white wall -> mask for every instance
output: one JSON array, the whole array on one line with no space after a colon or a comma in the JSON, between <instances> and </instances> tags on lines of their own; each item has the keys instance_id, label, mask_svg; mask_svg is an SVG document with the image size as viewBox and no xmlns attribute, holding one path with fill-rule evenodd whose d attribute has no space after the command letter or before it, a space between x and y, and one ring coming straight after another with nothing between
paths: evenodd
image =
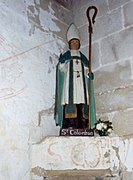
<instances>
[{"instance_id":1,"label":"white wall","mask_svg":"<svg viewBox=\"0 0 133 180\"><path fill-rule=\"evenodd\" d=\"M64 37L67 26L67 21L69 10L59 6L59 4L53 1L25 0L18 1L2 0L0 4L1 9L0 14L1 23L0 24L0 97L0 170L0 179L5 180L23 180L30 179L29 175L30 169L30 152L31 144L41 139L46 134L44 131L43 126L38 127L39 113L44 110L44 115L46 110L52 107L52 113L47 117L46 121L51 121L47 124L43 124L47 130L53 126L55 130L56 135L58 131L55 127L53 119L53 110L55 87L55 67L57 62L58 56L65 46Z\"/></svg>"}]
</instances>

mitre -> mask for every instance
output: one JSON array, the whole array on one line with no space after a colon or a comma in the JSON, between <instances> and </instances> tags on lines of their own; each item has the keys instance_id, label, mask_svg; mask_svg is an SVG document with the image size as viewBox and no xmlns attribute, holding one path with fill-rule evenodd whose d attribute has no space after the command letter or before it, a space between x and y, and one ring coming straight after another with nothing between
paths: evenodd
<instances>
[{"instance_id":1,"label":"mitre","mask_svg":"<svg viewBox=\"0 0 133 180\"><path fill-rule=\"evenodd\" d=\"M78 29L74 23L72 23L69 27L67 31L67 39L68 43L70 40L75 38L76 39L80 40L80 34Z\"/></svg>"}]
</instances>

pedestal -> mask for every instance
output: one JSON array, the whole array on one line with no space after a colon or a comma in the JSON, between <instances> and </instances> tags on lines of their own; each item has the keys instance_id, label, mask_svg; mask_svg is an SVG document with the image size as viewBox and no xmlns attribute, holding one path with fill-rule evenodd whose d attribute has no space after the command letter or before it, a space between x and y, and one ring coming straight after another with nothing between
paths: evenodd
<instances>
[{"instance_id":1,"label":"pedestal","mask_svg":"<svg viewBox=\"0 0 133 180\"><path fill-rule=\"evenodd\" d=\"M31 173L39 177L61 176L64 174L65 176L74 174L84 175L88 176L90 174L95 174L103 176L109 175L111 176L115 176L119 175L120 162L118 153L119 149L119 137L83 137L79 136L75 137L69 136L61 136L59 137L48 137L44 139L41 143L35 144L32 147L31 162L32 160L31 167Z\"/></svg>"}]
</instances>

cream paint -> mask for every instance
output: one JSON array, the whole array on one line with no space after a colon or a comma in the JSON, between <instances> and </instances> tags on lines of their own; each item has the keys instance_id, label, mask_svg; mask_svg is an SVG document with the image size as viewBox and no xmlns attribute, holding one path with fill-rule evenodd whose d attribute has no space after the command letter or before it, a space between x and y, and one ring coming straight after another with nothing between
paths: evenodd
<instances>
[{"instance_id":1,"label":"cream paint","mask_svg":"<svg viewBox=\"0 0 133 180\"><path fill-rule=\"evenodd\" d=\"M0 165L0 179L5 180L17 180L19 179L30 180L31 148L31 144L39 142L47 135L58 135L59 128L56 128L53 119L53 114L51 110L54 104L55 84L55 67L58 60L58 56L63 50L65 46L64 42L67 25L73 19L69 19L73 16L68 16L71 12L58 4L53 5L53 1L46 0L46 9L40 7L39 0L12 1L8 0L2 0L0 4L1 9L0 14L1 23L0 24L0 95L0 151L1 158ZM132 23L128 27L125 17L129 17L128 8L133 2L126 0L126 5L122 0L114 1L109 1L109 5L104 1L95 1L95 5L99 8L99 22L108 22L110 17L113 23L108 26L99 23L95 23L94 35L94 39L98 44L102 63L95 75L95 92L104 94L104 90L110 92L117 87L125 87L125 83L130 86L132 83L132 51ZM118 153L117 146L113 151L114 162L111 158L111 170L114 166L118 167L118 159L120 159L122 167L122 171L132 172L132 162L133 156L132 152L133 146L132 134L127 138L120 140ZM132 131L131 127L132 117L132 113L127 113L126 104L125 102L125 111L105 112L106 113L98 112L102 117L111 119L115 125L115 133L120 132L120 134L126 133L126 138ZM82 39L81 44L88 49L87 45L87 24L85 15L81 14L79 1L75 1L74 7L74 17L75 23L79 25ZM42 118L41 125L38 127L38 112L44 112ZM78 156L82 160L80 166L86 165L90 160L89 158L84 159ZM60 17L56 17L58 13L54 12L60 10L60 14L63 14L67 21ZM85 9L89 4L85 2L81 9ZM116 52L118 59L114 59L114 52ZM78 163L73 153L73 161ZM124 122L128 120L129 123L121 123L122 117ZM128 74L128 82L124 75L124 74ZM27 11L30 11L30 15L27 17ZM53 156L58 160L60 156ZM84 143L79 147L82 150ZM102 97L101 102L105 99L105 96ZM86 156L86 150L82 155ZM33 33L29 35L30 29ZM33 6L30 10L28 6ZM31 9L36 12L31 13ZM94 52L94 56L99 54ZM121 76L119 78L119 72L121 72ZM118 69L113 67L117 65ZM123 61L123 69L121 64ZM56 148L53 144L52 148ZM111 16L106 16L107 13ZM127 90L126 94L130 93ZM34 158L37 157L35 153ZM116 18L118 23L115 22ZM125 23L124 25L120 23ZM129 64L129 59L131 63ZM129 107L131 111L133 110ZM76 146L74 150L76 151Z\"/></svg>"},{"instance_id":2,"label":"cream paint","mask_svg":"<svg viewBox=\"0 0 133 180\"><path fill-rule=\"evenodd\" d=\"M42 138L48 133L44 131L44 126L38 127L38 112L52 107L54 102L55 84L55 68L58 59L58 55L65 45L62 39L54 33L57 31L61 31L54 20L59 21L52 13L52 10L50 2L47 12L42 10L38 16L41 22L40 26L44 25L46 31L41 31L39 28L34 30L34 34L29 35L29 31L33 22L33 21L29 23L27 15L28 5L32 5L35 6L34 1L29 1L29 0L18 2L12 2L8 0L0 2L1 11L0 14L1 21L0 26L1 31L0 34L0 78L1 82L0 87L0 125L1 123L0 132L0 150L1 154L0 169L0 179L7 180L17 180L19 179L30 180L30 156L31 144ZM45 125L47 130L51 126L56 129L54 125L53 116L51 116L46 119L50 122ZM49 57L52 57L52 63L49 63ZM49 68L51 68L51 72L47 73ZM43 117L46 118L45 114L44 112ZM54 133L57 134L58 130Z\"/></svg>"},{"instance_id":3,"label":"cream paint","mask_svg":"<svg viewBox=\"0 0 133 180\"><path fill-rule=\"evenodd\" d=\"M45 171L44 177L47 173L47 171L52 171L57 170L63 173L63 170L67 170L71 171L78 170L88 170L91 174L91 170L99 170L100 174L104 174L104 170L108 170L107 171L108 176L119 177L119 178L123 177L124 169L128 172L132 172L133 165L132 164L133 155L132 151L133 147L133 138L125 139L113 136L108 137L70 137L48 137L44 139L41 143L35 144L32 147L32 155L31 153L32 161L32 177L37 176L38 178L43 176L39 174L41 168L43 172ZM57 175L59 174L54 174Z\"/></svg>"}]
</instances>

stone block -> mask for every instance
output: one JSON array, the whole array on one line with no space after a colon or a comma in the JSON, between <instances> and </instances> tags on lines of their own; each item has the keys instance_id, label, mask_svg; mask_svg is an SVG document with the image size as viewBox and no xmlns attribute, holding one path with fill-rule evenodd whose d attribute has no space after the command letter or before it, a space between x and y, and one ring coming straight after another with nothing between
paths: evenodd
<instances>
[{"instance_id":1,"label":"stone block","mask_svg":"<svg viewBox=\"0 0 133 180\"><path fill-rule=\"evenodd\" d=\"M119 156L116 155L116 151L118 150L119 142L119 138L115 137L88 137L48 137L39 143L35 144L32 147L31 162L31 171L34 175L45 176L43 177L55 176L68 175L72 175L72 174L77 176L80 175L84 176L84 175L92 177L101 176L105 176L111 174L112 176L112 174L117 176L119 172Z\"/></svg>"},{"instance_id":2,"label":"stone block","mask_svg":"<svg viewBox=\"0 0 133 180\"><path fill-rule=\"evenodd\" d=\"M58 31L54 31L54 35L55 33L58 37L62 38L65 42L67 42L66 38L66 34L68 27L69 26L65 24L60 22L61 21L56 21L55 19L56 24L59 29Z\"/></svg>"},{"instance_id":3,"label":"stone block","mask_svg":"<svg viewBox=\"0 0 133 180\"><path fill-rule=\"evenodd\" d=\"M95 93L98 94L104 94L112 92L114 90L121 88L127 87L133 84L132 73L131 61L127 60L128 61L122 61L118 63L107 66L101 68L97 71L95 73L95 78L94 82L95 88Z\"/></svg>"},{"instance_id":4,"label":"stone block","mask_svg":"<svg viewBox=\"0 0 133 180\"><path fill-rule=\"evenodd\" d=\"M79 27L80 27L88 23L88 20L86 14L86 9L88 8L84 8L79 5L79 8L77 9L73 9L73 20L76 26Z\"/></svg>"},{"instance_id":5,"label":"stone block","mask_svg":"<svg viewBox=\"0 0 133 180\"><path fill-rule=\"evenodd\" d=\"M125 179L129 180L132 180L133 178L133 172L129 172L125 171L124 173L123 171L123 179L127 180Z\"/></svg>"},{"instance_id":6,"label":"stone block","mask_svg":"<svg viewBox=\"0 0 133 180\"><path fill-rule=\"evenodd\" d=\"M93 36L94 36L94 40L97 40L109 35L110 34L111 34L122 29L122 24L121 11L122 10L118 9L101 17L99 17L93 27L94 27L94 31Z\"/></svg>"},{"instance_id":7,"label":"stone block","mask_svg":"<svg viewBox=\"0 0 133 180\"><path fill-rule=\"evenodd\" d=\"M111 112L109 113L102 113L98 114L97 112L97 117L102 119L104 120L108 120L112 121L114 130L113 131L111 136L115 135L114 134L122 137L129 138L127 139L131 138L133 130L133 108L130 108L130 109L118 111ZM126 165L128 169L129 164L129 163L126 164ZM123 161L123 165L125 162L125 158ZM131 169L130 167L130 171L131 173Z\"/></svg>"},{"instance_id":8,"label":"stone block","mask_svg":"<svg viewBox=\"0 0 133 180\"><path fill-rule=\"evenodd\" d=\"M115 113L114 114L112 118L113 125L115 133L119 135L120 136L128 136L132 135L133 131L133 109L126 110L126 109ZM126 100L125 103L127 102Z\"/></svg>"},{"instance_id":9,"label":"stone block","mask_svg":"<svg viewBox=\"0 0 133 180\"><path fill-rule=\"evenodd\" d=\"M98 179L99 180L122 180L121 177L106 177L102 179ZM96 180L97 180L97 179L96 179Z\"/></svg>"},{"instance_id":10,"label":"stone block","mask_svg":"<svg viewBox=\"0 0 133 180\"><path fill-rule=\"evenodd\" d=\"M41 9L41 10L48 11L51 15L51 16L55 17L54 16L60 21L61 21L66 24L69 24L70 20L69 17L70 19L70 15L71 13L69 9L63 7L61 2L59 5L58 1L53 0L49 1L43 0L41 1L37 2L39 3L34 3L34 5L30 5L31 8L31 6L35 7L34 6Z\"/></svg>"},{"instance_id":11,"label":"stone block","mask_svg":"<svg viewBox=\"0 0 133 180\"><path fill-rule=\"evenodd\" d=\"M48 180L69 180L67 179L72 180L95 180L95 177L90 177L84 176L86 177L82 176L75 176L77 175L73 176L69 176L65 175L67 176L53 177L50 179ZM46 180L47 180L47 179L46 178Z\"/></svg>"},{"instance_id":12,"label":"stone block","mask_svg":"<svg viewBox=\"0 0 133 180\"><path fill-rule=\"evenodd\" d=\"M132 164L133 158L133 136L131 135L127 136L124 137L126 138L122 138L122 142L121 140L119 148L119 153L121 161L121 164L123 168L122 167L123 171L124 172L121 172L122 177L124 180L127 178L124 178L124 174L126 174L125 171L126 171L129 177L129 172L131 172L130 175L131 175L130 178L132 177L133 169L133 162Z\"/></svg>"},{"instance_id":13,"label":"stone block","mask_svg":"<svg viewBox=\"0 0 133 180\"><path fill-rule=\"evenodd\" d=\"M40 180L44 179L51 180L78 180L122 180L120 179L127 180L132 180L132 174L133 163L132 165L133 154L132 150L133 146L133 139L132 134L125 134L126 137L115 137L111 136L107 137L93 137L89 138L81 137L48 137L43 140L39 143L32 145L31 158L31 180ZM129 110L125 112L127 112L127 118L123 117L123 114L121 114L121 118L122 122L118 121L119 122L118 127L118 131L125 130L121 128L123 122L123 127L127 125L131 128L133 125L130 121L126 122L123 121L128 118L128 114L131 118L133 115L133 110ZM114 129L116 128L115 124L114 124L117 120L117 112L113 114L115 119L116 117L116 121L113 119ZM99 160L97 164L94 163L98 158ZM63 163L66 167L64 168ZM92 161L89 163L87 162ZM99 166L102 165L102 167Z\"/></svg>"},{"instance_id":14,"label":"stone block","mask_svg":"<svg viewBox=\"0 0 133 180\"><path fill-rule=\"evenodd\" d=\"M79 10L80 7L81 9L81 0L75 0L77 1L72 1L73 10L74 12Z\"/></svg>"},{"instance_id":15,"label":"stone block","mask_svg":"<svg viewBox=\"0 0 133 180\"><path fill-rule=\"evenodd\" d=\"M88 0L90 1L86 0L81 0L81 7L86 6L87 6L88 3L90 5L91 2L92 4L95 3L94 0Z\"/></svg>"},{"instance_id":16,"label":"stone block","mask_svg":"<svg viewBox=\"0 0 133 180\"><path fill-rule=\"evenodd\" d=\"M105 16L100 17L97 19L95 25L94 23L93 29L92 40L95 41L99 39L103 38L108 35L122 29L122 27L121 12L119 8L118 10L114 11L110 14L108 14ZM84 25L79 28L79 29L81 36L81 44L87 45L88 43L88 23Z\"/></svg>"},{"instance_id":17,"label":"stone block","mask_svg":"<svg viewBox=\"0 0 133 180\"><path fill-rule=\"evenodd\" d=\"M94 70L100 66L100 56L99 47L99 43L94 43L92 46L92 70Z\"/></svg>"},{"instance_id":18,"label":"stone block","mask_svg":"<svg viewBox=\"0 0 133 180\"><path fill-rule=\"evenodd\" d=\"M101 58L102 64L105 64L113 62L120 60L122 60L130 57L133 56L133 27L126 29L122 31L121 32L104 39L101 42Z\"/></svg>"},{"instance_id":19,"label":"stone block","mask_svg":"<svg viewBox=\"0 0 133 180\"><path fill-rule=\"evenodd\" d=\"M96 178L95 177L81 176L75 175L75 177L72 173L71 175L58 176L48 177L45 178L47 180L96 180ZM44 180L44 178L43 177L36 176L32 175L31 180ZM110 179L105 179L108 180ZM99 180L101 180L100 178Z\"/></svg>"},{"instance_id":20,"label":"stone block","mask_svg":"<svg viewBox=\"0 0 133 180\"><path fill-rule=\"evenodd\" d=\"M97 96L95 96L96 105L97 113L107 113L117 111L123 111L129 108L132 108L133 106L133 86L129 86L131 87L121 88L119 88L111 92L106 94L107 93ZM130 119L131 121L131 118Z\"/></svg>"},{"instance_id":21,"label":"stone block","mask_svg":"<svg viewBox=\"0 0 133 180\"><path fill-rule=\"evenodd\" d=\"M62 0L55 0L64 7L70 9L72 8L72 0L64 0L66 1Z\"/></svg>"},{"instance_id":22,"label":"stone block","mask_svg":"<svg viewBox=\"0 0 133 180\"><path fill-rule=\"evenodd\" d=\"M111 10L119 7L126 3L132 1L130 0L108 0L109 4L109 9Z\"/></svg>"},{"instance_id":23,"label":"stone block","mask_svg":"<svg viewBox=\"0 0 133 180\"><path fill-rule=\"evenodd\" d=\"M73 9L74 19L75 24L79 27L84 26L82 25L88 24L88 19L86 15L86 12L89 6L96 6L98 10L98 12L96 18L98 18L98 17L103 15L107 13L108 9L107 5L106 0L102 0L96 1L93 0L88 2L89 1L83 0L85 1L81 1L81 3L79 5L78 9L73 8L75 9ZM91 14L92 16L94 12L93 9L90 13L90 17L92 17ZM97 19L96 20L97 22Z\"/></svg>"},{"instance_id":24,"label":"stone block","mask_svg":"<svg viewBox=\"0 0 133 180\"><path fill-rule=\"evenodd\" d=\"M38 3L36 2L32 3L27 6L27 16L29 23L31 26L29 33L30 36L35 33L35 30L38 29L42 32L44 33L45 32L49 34L52 33L56 34L60 37L64 39L65 39L66 34L66 30L68 26L67 24L69 23L69 14L70 16L69 10L66 9L53 0L52 2L46 1L39 1ZM15 22L14 24L16 24ZM65 28L65 32L64 30Z\"/></svg>"},{"instance_id":25,"label":"stone block","mask_svg":"<svg viewBox=\"0 0 133 180\"><path fill-rule=\"evenodd\" d=\"M81 45L86 46L89 44L89 36L88 29L88 25L87 24L85 25L80 28L79 29L80 34L81 38Z\"/></svg>"},{"instance_id":26,"label":"stone block","mask_svg":"<svg viewBox=\"0 0 133 180\"><path fill-rule=\"evenodd\" d=\"M66 24L69 24L70 23L70 19L72 15L71 16L72 13L73 12L63 7L57 3L53 1L51 4L51 8L53 9L53 13L55 17L59 19L60 21Z\"/></svg>"},{"instance_id":27,"label":"stone block","mask_svg":"<svg viewBox=\"0 0 133 180\"><path fill-rule=\"evenodd\" d=\"M99 16L103 16L104 15L108 12L108 8L107 1L105 0L96 0L98 1L93 0L91 1L88 2L88 0L85 5L84 3L84 8L83 6L85 13L86 11L87 10L89 6L95 6L98 10L97 17L96 15L97 19ZM92 9L92 15L94 13ZM83 2L82 3L83 5Z\"/></svg>"},{"instance_id":28,"label":"stone block","mask_svg":"<svg viewBox=\"0 0 133 180\"><path fill-rule=\"evenodd\" d=\"M132 19L133 13L133 2L127 4L123 7L124 19L124 25L125 27L129 26L133 24L133 17Z\"/></svg>"},{"instance_id":29,"label":"stone block","mask_svg":"<svg viewBox=\"0 0 133 180\"><path fill-rule=\"evenodd\" d=\"M31 178L29 179L34 180L44 180L44 178L43 176L33 175L35 174L31 173ZM47 180L49 179L47 179L45 178Z\"/></svg>"},{"instance_id":30,"label":"stone block","mask_svg":"<svg viewBox=\"0 0 133 180\"><path fill-rule=\"evenodd\" d=\"M100 66L99 57L100 59L99 48L99 43L94 43L92 46L92 71L93 71ZM89 53L89 46L87 46L82 49L80 50L86 55L87 59L89 56L88 51Z\"/></svg>"},{"instance_id":31,"label":"stone block","mask_svg":"<svg viewBox=\"0 0 133 180\"><path fill-rule=\"evenodd\" d=\"M74 175L69 176L65 175L66 176L62 176L48 177L44 179L49 180L122 180L120 178L116 177L111 177L113 178L109 177L96 177L82 176L76 176L78 175L72 176ZM31 180L44 180L43 177L36 176L32 176Z\"/></svg>"}]
</instances>

